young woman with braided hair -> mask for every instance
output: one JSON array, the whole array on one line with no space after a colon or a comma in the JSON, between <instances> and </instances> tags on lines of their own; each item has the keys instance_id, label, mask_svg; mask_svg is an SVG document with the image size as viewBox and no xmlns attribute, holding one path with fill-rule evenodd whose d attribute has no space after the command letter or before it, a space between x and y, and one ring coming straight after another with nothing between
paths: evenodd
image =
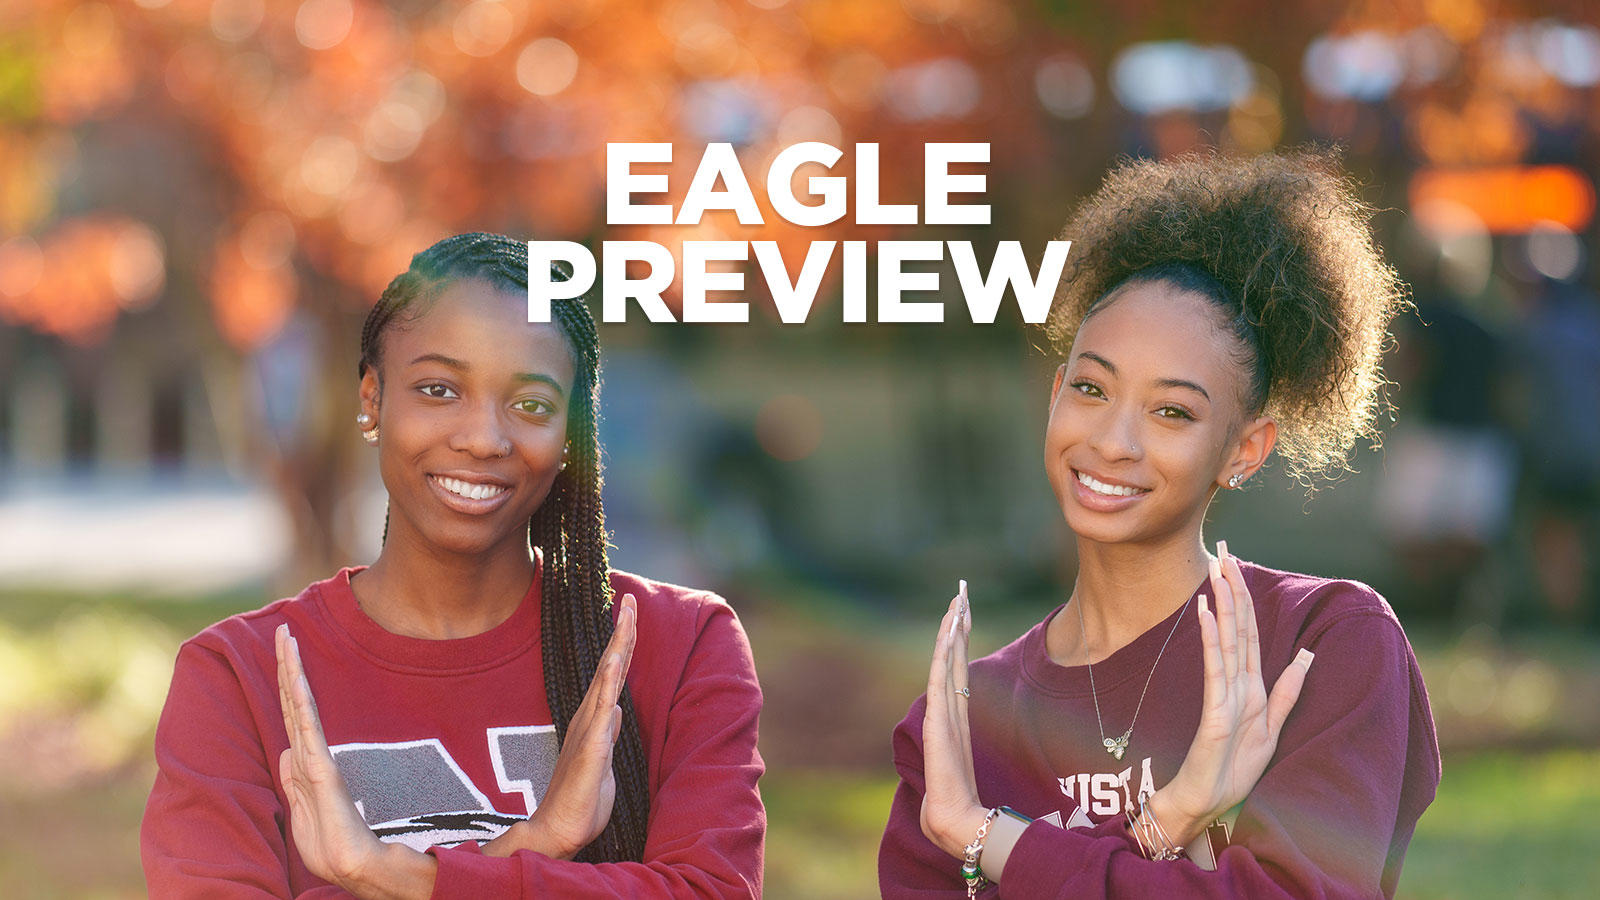
<instances>
[{"instance_id":1,"label":"young woman with braided hair","mask_svg":"<svg viewBox=\"0 0 1600 900\"><path fill-rule=\"evenodd\" d=\"M1166 163L1132 162L1115 169L1066 228L1074 254L1047 327L1065 360L1057 370L1045 440L1046 471L1077 545L1078 572L1066 601L1015 642L967 666L971 616L964 583L940 624L927 690L894 732L894 755L901 779L880 852L880 885L886 898L1305 897L1393 897L1406 845L1439 780L1439 757L1426 691L1408 641L1389 605L1366 585L1274 570L1206 549L1201 526L1216 493L1241 487L1277 449L1290 473L1306 481L1341 470L1356 439L1372 435L1384 383L1378 364L1391 316L1406 305L1403 290L1373 245L1365 209L1331 158L1303 153L1242 160L1199 156Z\"/></svg>"},{"instance_id":2,"label":"young woman with braided hair","mask_svg":"<svg viewBox=\"0 0 1600 900\"><path fill-rule=\"evenodd\" d=\"M504 896L750 897L760 893L765 818L756 783L763 767L755 745L761 697L744 634L730 608L717 597L608 569L597 421L600 362L595 322L582 301L557 302L551 325L526 323L527 245L499 235L466 233L419 252L372 309L362 334L359 429L376 450L390 504L381 553L370 567L346 569L296 596L216 624L183 645L156 735L158 773L142 827L143 855L151 896L434 898Z\"/></svg>"}]
</instances>

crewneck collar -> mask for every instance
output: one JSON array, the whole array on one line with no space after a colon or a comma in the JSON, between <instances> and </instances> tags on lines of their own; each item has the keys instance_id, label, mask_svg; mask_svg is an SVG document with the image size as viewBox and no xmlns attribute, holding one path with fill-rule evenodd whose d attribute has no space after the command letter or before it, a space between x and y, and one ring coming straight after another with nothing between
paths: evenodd
<instances>
[{"instance_id":1,"label":"crewneck collar","mask_svg":"<svg viewBox=\"0 0 1600 900\"><path fill-rule=\"evenodd\" d=\"M1103 695L1125 682L1136 679L1142 683L1149 676L1164 643L1172 636L1164 657L1177 655L1181 644L1191 641L1196 648L1200 644L1196 595L1208 588L1209 578L1203 578L1191 593L1188 602L1103 660L1093 663L1094 687ZM1063 612L1066 603L1056 608L1023 638L1022 666L1025 677L1042 691L1060 696L1082 696L1091 693L1088 666L1060 666L1050 658L1046 643L1047 630L1054 618ZM1248 579L1251 564L1241 562ZM1173 628L1180 615L1187 620Z\"/></svg>"},{"instance_id":2,"label":"crewneck collar","mask_svg":"<svg viewBox=\"0 0 1600 900\"><path fill-rule=\"evenodd\" d=\"M490 668L525 652L540 636L542 572L536 557L534 577L528 590L509 618L485 632L465 638L435 640L401 635L386 630L362 610L351 587L351 578L367 567L347 567L316 586L336 626L354 650L378 664L394 670L424 674L459 675Z\"/></svg>"}]
</instances>

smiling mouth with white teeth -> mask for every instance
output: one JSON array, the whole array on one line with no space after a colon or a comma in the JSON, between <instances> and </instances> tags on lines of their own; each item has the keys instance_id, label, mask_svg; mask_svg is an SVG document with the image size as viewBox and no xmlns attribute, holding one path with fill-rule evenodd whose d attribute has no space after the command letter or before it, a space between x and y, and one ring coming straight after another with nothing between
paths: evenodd
<instances>
[{"instance_id":1,"label":"smiling mouth with white teeth","mask_svg":"<svg viewBox=\"0 0 1600 900\"><path fill-rule=\"evenodd\" d=\"M508 491L507 487L500 485L475 483L449 477L434 475L433 479L448 492L467 499L479 500L490 499Z\"/></svg>"},{"instance_id":2,"label":"smiling mouth with white teeth","mask_svg":"<svg viewBox=\"0 0 1600 900\"><path fill-rule=\"evenodd\" d=\"M1143 493L1148 489L1125 486L1121 486L1106 484L1083 472L1074 470L1078 481L1094 493L1106 496L1131 496Z\"/></svg>"}]
</instances>

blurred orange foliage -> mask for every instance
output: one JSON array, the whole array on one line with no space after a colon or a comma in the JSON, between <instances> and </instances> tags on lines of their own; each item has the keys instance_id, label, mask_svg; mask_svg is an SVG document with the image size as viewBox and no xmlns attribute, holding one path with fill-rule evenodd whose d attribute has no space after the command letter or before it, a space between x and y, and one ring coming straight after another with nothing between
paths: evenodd
<instances>
[{"instance_id":1,"label":"blurred orange foliage","mask_svg":"<svg viewBox=\"0 0 1600 900\"><path fill-rule=\"evenodd\" d=\"M165 277L162 244L154 232L139 222L120 217L98 215L72 219L46 234L41 243L22 235L0 245L0 319L61 335L74 342L91 343L103 336L119 311L148 303L163 286Z\"/></svg>"},{"instance_id":2,"label":"blurred orange foliage","mask_svg":"<svg viewBox=\"0 0 1600 900\"><path fill-rule=\"evenodd\" d=\"M177 135L203 168L160 173L220 204L222 229L176 228L157 213L124 208L167 237L173 265L200 270L218 331L236 348L251 348L275 334L295 305L313 300L361 308L428 242L453 231L490 228L540 238L592 239L602 227L606 141L675 141L674 192L681 193L705 142L730 140L757 174L779 146L803 140L883 140L886 201L920 193L920 144L927 140L987 140L1037 164L1037 112L1026 77L1015 86L1003 65L1024 37L1014 8L1000 0L830 0L721 3L716 0L463 0L397 7L374 0L28 0L0 14L25 98L0 98L0 183L0 226L13 235L63 232L80 210L57 201L83 170L50 152L104 122L133 122ZM83 340L102 333L120 307L108 291L78 286L86 271L43 276L27 290L5 294L7 319ZM801 233L779 221L748 229L714 213L706 224L732 238L778 240L792 257L803 240L837 238L836 228ZM264 267L245 250L240 224L263 212L276 213L287 250ZM981 85L984 103L940 109L940 78ZM899 74L901 68L931 61L938 66Z\"/></svg>"}]
</instances>

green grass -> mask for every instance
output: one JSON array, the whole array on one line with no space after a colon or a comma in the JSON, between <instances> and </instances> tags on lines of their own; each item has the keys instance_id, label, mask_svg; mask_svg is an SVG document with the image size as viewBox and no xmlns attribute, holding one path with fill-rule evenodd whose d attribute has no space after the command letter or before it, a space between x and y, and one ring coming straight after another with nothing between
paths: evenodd
<instances>
[{"instance_id":1,"label":"green grass","mask_svg":"<svg viewBox=\"0 0 1600 900\"><path fill-rule=\"evenodd\" d=\"M805 772L771 772L761 783L769 821L765 879L767 896L811 900L850 900L876 895L876 862L877 850L896 783L892 777L821 771Z\"/></svg>"},{"instance_id":2,"label":"green grass","mask_svg":"<svg viewBox=\"0 0 1600 900\"><path fill-rule=\"evenodd\" d=\"M20 591L9 591L0 596L0 622L24 632L38 632L74 615L100 613L148 619L159 623L181 639L189 637L211 624L236 613L256 608L271 600L265 592L244 590L191 597L177 597L139 591L90 596L75 592L33 589Z\"/></svg>"},{"instance_id":3,"label":"green grass","mask_svg":"<svg viewBox=\"0 0 1600 900\"><path fill-rule=\"evenodd\" d=\"M1600 794L1600 751L1558 751L1540 756L1492 753L1448 760L1439 797L1422 819L1406 860L1398 896L1415 900L1493 900L1589 898L1600 880ZM0 796L5 821L30 823L0 844L0 882L9 885L8 898L138 897L143 893L137 859L137 824L151 773L140 766L64 792ZM849 900L875 895L877 846L896 782L883 774L779 771L762 780L769 821L766 893L777 900Z\"/></svg>"},{"instance_id":4,"label":"green grass","mask_svg":"<svg viewBox=\"0 0 1600 900\"><path fill-rule=\"evenodd\" d=\"M7 899L142 897L136 829L153 772L149 743L178 642L210 622L262 601L239 594L183 602L136 596L93 598L42 592L0 599L0 759L0 821L16 825L0 843L0 881ZM840 606L822 615L788 602L745 617L769 699L763 723L763 747L772 768L761 784L768 811L767 895L780 900L842 900L876 895L876 852L896 782L889 767L888 734L925 677L928 622L888 619ZM1449 755L1438 798L1421 820L1407 856L1399 896L1413 900L1501 900L1591 897L1600 880L1600 748L1530 751L1480 750ZM1436 710L1443 712L1453 644L1437 641ZM973 643L990 650L1027 623L992 623ZM1551 645L1521 649L1535 659L1561 650L1591 656L1593 649Z\"/></svg>"},{"instance_id":5,"label":"green grass","mask_svg":"<svg viewBox=\"0 0 1600 900\"><path fill-rule=\"evenodd\" d=\"M1557 900L1594 897L1600 882L1600 750L1559 750L1541 754L1489 752L1448 759L1438 798L1421 819L1405 860L1398 896L1410 900ZM875 881L876 850L896 783L891 777L848 774L777 772L762 782L770 822L766 881L771 897L819 900L868 896Z\"/></svg>"},{"instance_id":6,"label":"green grass","mask_svg":"<svg viewBox=\"0 0 1600 900\"><path fill-rule=\"evenodd\" d=\"M1591 898L1600 888L1600 750L1555 750L1544 754L1493 752L1446 760L1439 795L1420 821L1403 868L1400 895L1421 900L1453 898L1549 898Z\"/></svg>"}]
</instances>

